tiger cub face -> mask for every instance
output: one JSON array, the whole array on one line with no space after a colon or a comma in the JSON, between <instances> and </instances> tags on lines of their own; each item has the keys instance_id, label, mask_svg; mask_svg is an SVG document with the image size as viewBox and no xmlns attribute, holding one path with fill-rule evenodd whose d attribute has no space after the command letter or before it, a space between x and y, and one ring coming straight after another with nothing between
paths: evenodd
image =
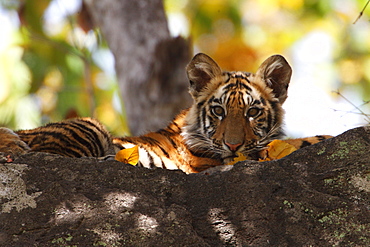
<instances>
[{"instance_id":1,"label":"tiger cub face","mask_svg":"<svg viewBox=\"0 0 370 247\"><path fill-rule=\"evenodd\" d=\"M257 158L257 152L264 148L268 143L282 135L282 124L284 112L282 105L287 97L287 91L292 72L291 68L285 59L279 55L272 56L263 62L255 74L243 72L223 72L216 62L205 54L197 54L187 66L187 74L190 81L190 93L195 101L187 115L182 135L190 150L195 153L205 153L215 159L221 159L226 163L235 157L237 153L241 153L252 159Z\"/></svg>"}]
</instances>

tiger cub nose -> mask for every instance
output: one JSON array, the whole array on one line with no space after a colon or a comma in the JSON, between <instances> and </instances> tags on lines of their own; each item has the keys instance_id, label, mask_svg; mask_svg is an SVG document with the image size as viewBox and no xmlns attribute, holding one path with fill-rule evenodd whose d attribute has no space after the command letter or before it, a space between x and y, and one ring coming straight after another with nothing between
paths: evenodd
<instances>
[{"instance_id":1,"label":"tiger cub nose","mask_svg":"<svg viewBox=\"0 0 370 247\"><path fill-rule=\"evenodd\" d=\"M228 147L231 151L236 151L243 143L232 144L227 142L224 142Z\"/></svg>"}]
</instances>

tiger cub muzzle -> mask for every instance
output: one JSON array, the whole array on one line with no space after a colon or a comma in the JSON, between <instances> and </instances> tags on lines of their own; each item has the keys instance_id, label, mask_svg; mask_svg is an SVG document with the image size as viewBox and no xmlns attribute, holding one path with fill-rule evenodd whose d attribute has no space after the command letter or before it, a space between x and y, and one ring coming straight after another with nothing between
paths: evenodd
<instances>
[{"instance_id":1,"label":"tiger cub muzzle","mask_svg":"<svg viewBox=\"0 0 370 247\"><path fill-rule=\"evenodd\" d=\"M230 109L228 114L221 120L215 133L213 137L216 143L220 145L221 144L223 149L230 154L226 156L229 156L235 155L236 152L243 150L248 147L252 146L256 143L257 137L252 130L252 123L246 118L244 109L238 109Z\"/></svg>"}]
</instances>

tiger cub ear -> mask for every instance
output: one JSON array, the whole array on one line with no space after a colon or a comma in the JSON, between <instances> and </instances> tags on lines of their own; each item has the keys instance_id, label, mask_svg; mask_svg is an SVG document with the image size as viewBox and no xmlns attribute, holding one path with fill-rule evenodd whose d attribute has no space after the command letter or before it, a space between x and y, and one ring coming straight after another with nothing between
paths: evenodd
<instances>
[{"instance_id":1,"label":"tiger cub ear","mask_svg":"<svg viewBox=\"0 0 370 247\"><path fill-rule=\"evenodd\" d=\"M292 70L290 66L283 56L279 55L273 55L265 60L258 69L256 74L263 79L267 86L273 90L275 97L279 99L280 103L282 103L286 100L287 96L287 91L290 80L292 74Z\"/></svg>"},{"instance_id":2,"label":"tiger cub ear","mask_svg":"<svg viewBox=\"0 0 370 247\"><path fill-rule=\"evenodd\" d=\"M194 56L190 63L186 66L187 75L190 82L190 93L194 96L196 96L198 92L202 91L202 90L214 77L222 75L222 71L218 64L211 58L207 55L202 53L198 53L198 54Z\"/></svg>"}]
</instances>

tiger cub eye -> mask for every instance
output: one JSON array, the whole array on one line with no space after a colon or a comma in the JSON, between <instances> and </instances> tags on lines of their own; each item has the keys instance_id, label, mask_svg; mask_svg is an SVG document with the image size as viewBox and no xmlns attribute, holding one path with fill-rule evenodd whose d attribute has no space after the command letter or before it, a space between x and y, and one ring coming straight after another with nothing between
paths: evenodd
<instances>
[{"instance_id":1,"label":"tiger cub eye","mask_svg":"<svg viewBox=\"0 0 370 247\"><path fill-rule=\"evenodd\" d=\"M250 108L247 112L247 116L250 117L254 118L255 117L256 117L260 114L261 110L257 108Z\"/></svg>"},{"instance_id":2,"label":"tiger cub eye","mask_svg":"<svg viewBox=\"0 0 370 247\"><path fill-rule=\"evenodd\" d=\"M224 113L225 113L223 108L220 106L214 106L212 109L212 113L216 116L220 117L224 117Z\"/></svg>"}]
</instances>

